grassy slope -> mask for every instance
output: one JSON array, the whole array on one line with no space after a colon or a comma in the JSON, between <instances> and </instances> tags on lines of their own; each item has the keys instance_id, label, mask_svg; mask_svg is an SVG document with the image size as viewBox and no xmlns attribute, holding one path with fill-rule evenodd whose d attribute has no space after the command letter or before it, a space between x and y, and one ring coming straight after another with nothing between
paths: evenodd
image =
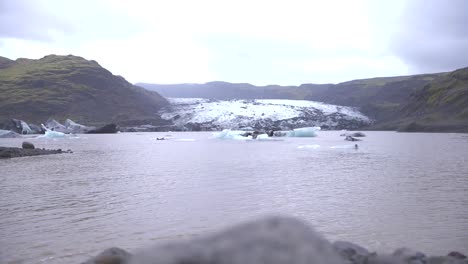
<instances>
[{"instance_id":1,"label":"grassy slope","mask_svg":"<svg viewBox=\"0 0 468 264\"><path fill-rule=\"evenodd\" d=\"M94 61L90 61L74 56L62 56L50 55L38 60L20 59L13 61L0 57L0 119L17 118L32 122L42 122L51 117L58 119L70 118L78 122L95 124L109 122L118 122L124 120L153 118L156 111L162 106L166 105L167 101L158 94L130 84L122 77L113 75Z\"/></svg>"},{"instance_id":2,"label":"grassy slope","mask_svg":"<svg viewBox=\"0 0 468 264\"><path fill-rule=\"evenodd\" d=\"M468 132L468 68L463 68L439 77L421 89L415 92L411 95L410 100L399 110L400 118L397 123L402 131L453 131Z\"/></svg>"}]
</instances>

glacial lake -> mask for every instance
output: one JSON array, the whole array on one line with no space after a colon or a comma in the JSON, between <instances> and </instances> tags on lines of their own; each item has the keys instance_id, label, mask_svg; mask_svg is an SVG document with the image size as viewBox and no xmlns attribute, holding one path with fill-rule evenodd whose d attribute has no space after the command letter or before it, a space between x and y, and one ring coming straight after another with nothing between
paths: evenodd
<instances>
[{"instance_id":1,"label":"glacial lake","mask_svg":"<svg viewBox=\"0 0 468 264\"><path fill-rule=\"evenodd\" d=\"M345 142L339 131L321 131L316 138L290 138L273 142L219 140L211 138L211 133L170 133L175 139L160 141L155 140L169 133L125 133L110 135L81 135L77 138L52 140L42 139L29 139L36 147L72 149L75 153L0 160L0 263L79 263L109 247L117 246L130 251L174 239L184 239L212 232L239 222L270 214L285 214L295 216L307 221L329 240L347 240L379 252L390 252L399 247L405 246L430 254L445 254L453 250L468 253L468 134L425 133L367 132L357 151L353 148L354 142ZM0 146L20 146L23 139L0 139Z\"/></svg>"}]
</instances>

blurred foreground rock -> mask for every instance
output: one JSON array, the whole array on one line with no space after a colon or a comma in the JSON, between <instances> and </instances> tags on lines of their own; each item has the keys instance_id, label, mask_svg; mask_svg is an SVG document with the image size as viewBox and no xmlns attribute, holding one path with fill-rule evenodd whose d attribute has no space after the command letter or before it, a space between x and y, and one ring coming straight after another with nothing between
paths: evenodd
<instances>
[{"instance_id":1,"label":"blurred foreground rock","mask_svg":"<svg viewBox=\"0 0 468 264\"><path fill-rule=\"evenodd\" d=\"M422 253L405 248L397 249L393 254L381 255L370 252L363 247L349 242L339 241L332 244L317 233L305 223L293 218L281 217L271 217L239 225L214 234L189 240L157 245L151 248L144 249L131 254L119 248L111 248L81 264L252 264L256 263L277 264L396 264L468 264L468 260L460 252L451 252L449 256L435 257L427 257Z\"/></svg>"}]
</instances>

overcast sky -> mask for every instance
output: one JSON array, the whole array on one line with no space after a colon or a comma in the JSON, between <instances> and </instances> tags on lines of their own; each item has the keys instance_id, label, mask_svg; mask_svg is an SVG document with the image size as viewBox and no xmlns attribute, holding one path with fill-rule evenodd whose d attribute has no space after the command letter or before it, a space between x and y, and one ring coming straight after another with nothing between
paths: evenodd
<instances>
[{"instance_id":1,"label":"overcast sky","mask_svg":"<svg viewBox=\"0 0 468 264\"><path fill-rule=\"evenodd\" d=\"M368 0L286 0L282 1L270 0L179 0L164 1L154 0L0 0L0 56L16 59L21 57L37 59L49 54L76 55L95 60L115 74L121 75L131 82L168 83L198 83L217 80L233 82L247 82L259 85L270 84L295 85L303 83L333 83L362 78L446 71L468 66L468 0L394 0L390 1Z\"/></svg>"}]
</instances>

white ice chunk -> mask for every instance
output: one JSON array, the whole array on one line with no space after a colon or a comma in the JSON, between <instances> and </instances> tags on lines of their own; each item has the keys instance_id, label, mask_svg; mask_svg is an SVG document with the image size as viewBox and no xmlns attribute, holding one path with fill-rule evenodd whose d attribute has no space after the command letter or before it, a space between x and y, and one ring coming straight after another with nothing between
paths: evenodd
<instances>
[{"instance_id":1,"label":"white ice chunk","mask_svg":"<svg viewBox=\"0 0 468 264\"><path fill-rule=\"evenodd\" d=\"M315 137L317 136L316 131L319 130L317 127L305 127L303 128L298 128L291 131L289 131L287 136L292 137Z\"/></svg>"},{"instance_id":2,"label":"white ice chunk","mask_svg":"<svg viewBox=\"0 0 468 264\"><path fill-rule=\"evenodd\" d=\"M45 134L42 136L39 137L52 138L62 138L66 136L65 134L61 132L53 131L49 129L43 124L41 124L42 128L45 130Z\"/></svg>"},{"instance_id":3,"label":"white ice chunk","mask_svg":"<svg viewBox=\"0 0 468 264\"><path fill-rule=\"evenodd\" d=\"M229 129L225 129L221 132L215 133L213 133L214 138L222 139L241 140L252 140L252 137L249 136L245 137L240 135L246 132L242 131L233 131Z\"/></svg>"},{"instance_id":4,"label":"white ice chunk","mask_svg":"<svg viewBox=\"0 0 468 264\"><path fill-rule=\"evenodd\" d=\"M257 136L256 140L261 141L283 141L283 139L272 137L270 137L266 134L261 134Z\"/></svg>"},{"instance_id":5,"label":"white ice chunk","mask_svg":"<svg viewBox=\"0 0 468 264\"><path fill-rule=\"evenodd\" d=\"M22 134L32 134L32 130L27 123L21 120L20 123L21 121L22 130Z\"/></svg>"}]
</instances>

